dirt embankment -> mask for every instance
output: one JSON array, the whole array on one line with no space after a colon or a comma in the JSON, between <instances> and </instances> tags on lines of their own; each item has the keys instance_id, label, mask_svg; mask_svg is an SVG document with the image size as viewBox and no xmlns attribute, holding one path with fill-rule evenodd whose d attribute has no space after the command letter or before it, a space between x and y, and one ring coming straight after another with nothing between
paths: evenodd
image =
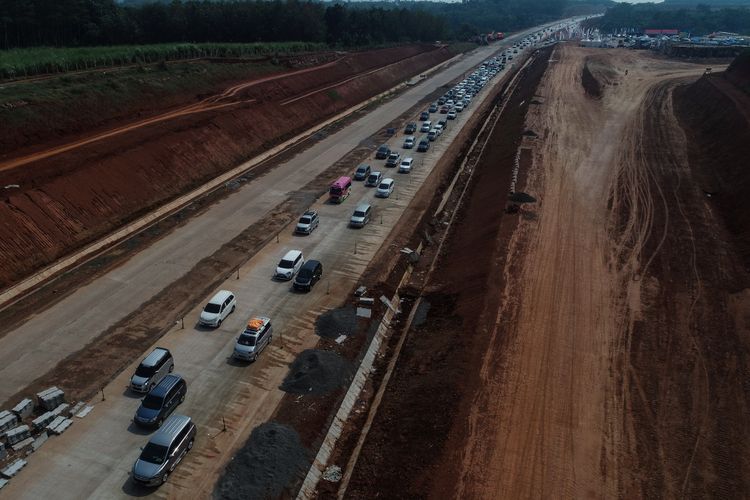
<instances>
[{"instance_id":1,"label":"dirt embankment","mask_svg":"<svg viewBox=\"0 0 750 500\"><path fill-rule=\"evenodd\" d=\"M705 76L693 84L678 88L675 92L675 108L688 136L690 161L695 170L700 187L706 194L708 203L717 208L743 259L746 268L750 269L750 179L747 169L747 162L750 157L750 94L742 92L742 85L750 91L750 57L744 67L734 67L733 71Z\"/></svg>"},{"instance_id":2,"label":"dirt embankment","mask_svg":"<svg viewBox=\"0 0 750 500\"><path fill-rule=\"evenodd\" d=\"M426 46L410 46L353 54L313 71L251 85L237 85L217 98L217 103L227 105L142 126L0 173L0 186L17 185L21 187L5 189L0 207L0 255L5 264L0 272L0 288L4 288L66 254L187 191L325 119L451 57L447 50Z\"/></svg>"},{"instance_id":3,"label":"dirt embankment","mask_svg":"<svg viewBox=\"0 0 750 500\"><path fill-rule=\"evenodd\" d=\"M466 431L467 413L472 404L475 388L483 382L478 367L489 343L488 329L494 321L501 295L503 255L517 218L503 215L517 148L521 141L526 111L549 58L547 53L539 56L526 72L500 120L476 168L468 191L438 262L435 282L431 283L424 300L430 306L424 321L409 334L350 481L346 496L353 498L380 496L387 498L453 498L457 477L457 445Z\"/></svg>"},{"instance_id":4,"label":"dirt embankment","mask_svg":"<svg viewBox=\"0 0 750 500\"><path fill-rule=\"evenodd\" d=\"M602 84L596 78L589 67L588 61L582 66L581 77L582 85L587 95L588 95L594 98L601 98L602 94Z\"/></svg>"}]
</instances>

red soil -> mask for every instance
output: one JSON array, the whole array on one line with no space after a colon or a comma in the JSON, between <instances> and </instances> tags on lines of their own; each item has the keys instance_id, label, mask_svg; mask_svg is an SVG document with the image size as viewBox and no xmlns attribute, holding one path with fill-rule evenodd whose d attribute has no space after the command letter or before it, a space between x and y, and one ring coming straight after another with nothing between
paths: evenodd
<instances>
[{"instance_id":1,"label":"red soil","mask_svg":"<svg viewBox=\"0 0 750 500\"><path fill-rule=\"evenodd\" d=\"M146 123L89 143L72 144L73 148L0 173L0 186L17 183L21 188L5 190L0 208L0 254L5 264L0 271L0 287L6 287L85 244L239 164L243 161L374 95L450 57L449 51L428 46L409 46L352 54L308 72L248 85L238 85L203 103L212 103L198 112L173 114L168 119ZM350 79L357 73L366 73L365 77ZM303 99L290 101L301 94L309 94Z\"/></svg>"}]
</instances>

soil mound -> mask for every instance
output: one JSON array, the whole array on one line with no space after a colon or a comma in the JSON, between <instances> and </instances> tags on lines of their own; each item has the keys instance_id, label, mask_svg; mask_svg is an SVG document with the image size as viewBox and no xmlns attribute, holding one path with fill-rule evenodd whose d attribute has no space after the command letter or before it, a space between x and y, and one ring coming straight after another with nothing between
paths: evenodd
<instances>
[{"instance_id":1,"label":"soil mound","mask_svg":"<svg viewBox=\"0 0 750 500\"><path fill-rule=\"evenodd\" d=\"M344 307L330 310L319 316L315 324L315 330L316 334L324 338L335 339L342 335L350 336L355 334L357 330L357 324L356 309L352 306L346 306Z\"/></svg>"},{"instance_id":2,"label":"soil mound","mask_svg":"<svg viewBox=\"0 0 750 500\"><path fill-rule=\"evenodd\" d=\"M581 72L581 82L586 94L594 98L598 99L602 97L602 87L599 81L595 78L590 69L588 61L583 65Z\"/></svg>"},{"instance_id":3,"label":"soil mound","mask_svg":"<svg viewBox=\"0 0 750 500\"><path fill-rule=\"evenodd\" d=\"M447 49L415 45L351 54L336 61L305 72L248 86L243 84L228 89L200 112L176 115L167 120L154 122L33 162L0 173L0 186L19 186L3 190L0 206L0 258L4 264L0 272L0 289L9 286L44 266L217 176L257 154L366 99L381 92L410 77L451 57Z\"/></svg>"},{"instance_id":4,"label":"soil mound","mask_svg":"<svg viewBox=\"0 0 750 500\"><path fill-rule=\"evenodd\" d=\"M300 437L294 429L275 422L267 422L254 429L246 443L229 464L218 482L214 491L213 498L231 500L277 498L282 494L285 486L293 482L296 476L302 476L310 466L309 452L301 444Z\"/></svg>"},{"instance_id":5,"label":"soil mound","mask_svg":"<svg viewBox=\"0 0 750 500\"><path fill-rule=\"evenodd\" d=\"M725 78L747 94L750 95L750 49L748 49L735 58L725 72Z\"/></svg>"},{"instance_id":6,"label":"soil mound","mask_svg":"<svg viewBox=\"0 0 750 500\"><path fill-rule=\"evenodd\" d=\"M354 371L351 364L335 352L313 349L309 349L302 352L291 365L289 373L284 380L280 388L286 392L298 394L322 395L346 385L351 381Z\"/></svg>"},{"instance_id":7,"label":"soil mound","mask_svg":"<svg viewBox=\"0 0 750 500\"><path fill-rule=\"evenodd\" d=\"M674 95L675 108L688 139L690 164L697 174L709 202L716 207L733 239L746 267L750 267L750 173L747 169L747 160L750 156L750 94L741 90L743 85L746 89L750 84L750 69L748 65L750 58L746 57L734 65L733 76L718 74L706 75L693 84L676 89Z\"/></svg>"}]
</instances>

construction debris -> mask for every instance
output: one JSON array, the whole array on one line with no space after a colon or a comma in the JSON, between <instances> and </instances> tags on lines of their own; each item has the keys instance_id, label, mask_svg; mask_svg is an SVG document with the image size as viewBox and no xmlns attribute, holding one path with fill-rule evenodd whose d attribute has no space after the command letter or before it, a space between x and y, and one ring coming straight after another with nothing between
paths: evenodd
<instances>
[{"instance_id":1,"label":"construction debris","mask_svg":"<svg viewBox=\"0 0 750 500\"><path fill-rule=\"evenodd\" d=\"M85 417L92 411L94 407L90 405L86 405L82 410L77 413L75 413L76 417L80 418L84 418Z\"/></svg>"},{"instance_id":2,"label":"construction debris","mask_svg":"<svg viewBox=\"0 0 750 500\"><path fill-rule=\"evenodd\" d=\"M332 466L327 467L323 473L322 478L327 481L335 483L339 482L342 478L342 471L340 467L335 465L330 465Z\"/></svg>"}]
</instances>

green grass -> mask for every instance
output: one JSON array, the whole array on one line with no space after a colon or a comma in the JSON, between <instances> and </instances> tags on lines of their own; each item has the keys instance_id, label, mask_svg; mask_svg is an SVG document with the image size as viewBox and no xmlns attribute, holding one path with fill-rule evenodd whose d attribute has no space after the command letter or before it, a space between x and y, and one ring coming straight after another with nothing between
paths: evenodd
<instances>
[{"instance_id":1,"label":"green grass","mask_svg":"<svg viewBox=\"0 0 750 500\"><path fill-rule=\"evenodd\" d=\"M301 52L320 51L328 47L324 44L301 42L286 42L282 43L251 43L247 44L235 43L213 43L197 44L183 43L144 45L59 48L41 47L0 51L0 79L24 78L33 76L91 69L153 63L164 61L173 61L206 57L231 58L251 58L267 56L288 55Z\"/></svg>"}]
</instances>

